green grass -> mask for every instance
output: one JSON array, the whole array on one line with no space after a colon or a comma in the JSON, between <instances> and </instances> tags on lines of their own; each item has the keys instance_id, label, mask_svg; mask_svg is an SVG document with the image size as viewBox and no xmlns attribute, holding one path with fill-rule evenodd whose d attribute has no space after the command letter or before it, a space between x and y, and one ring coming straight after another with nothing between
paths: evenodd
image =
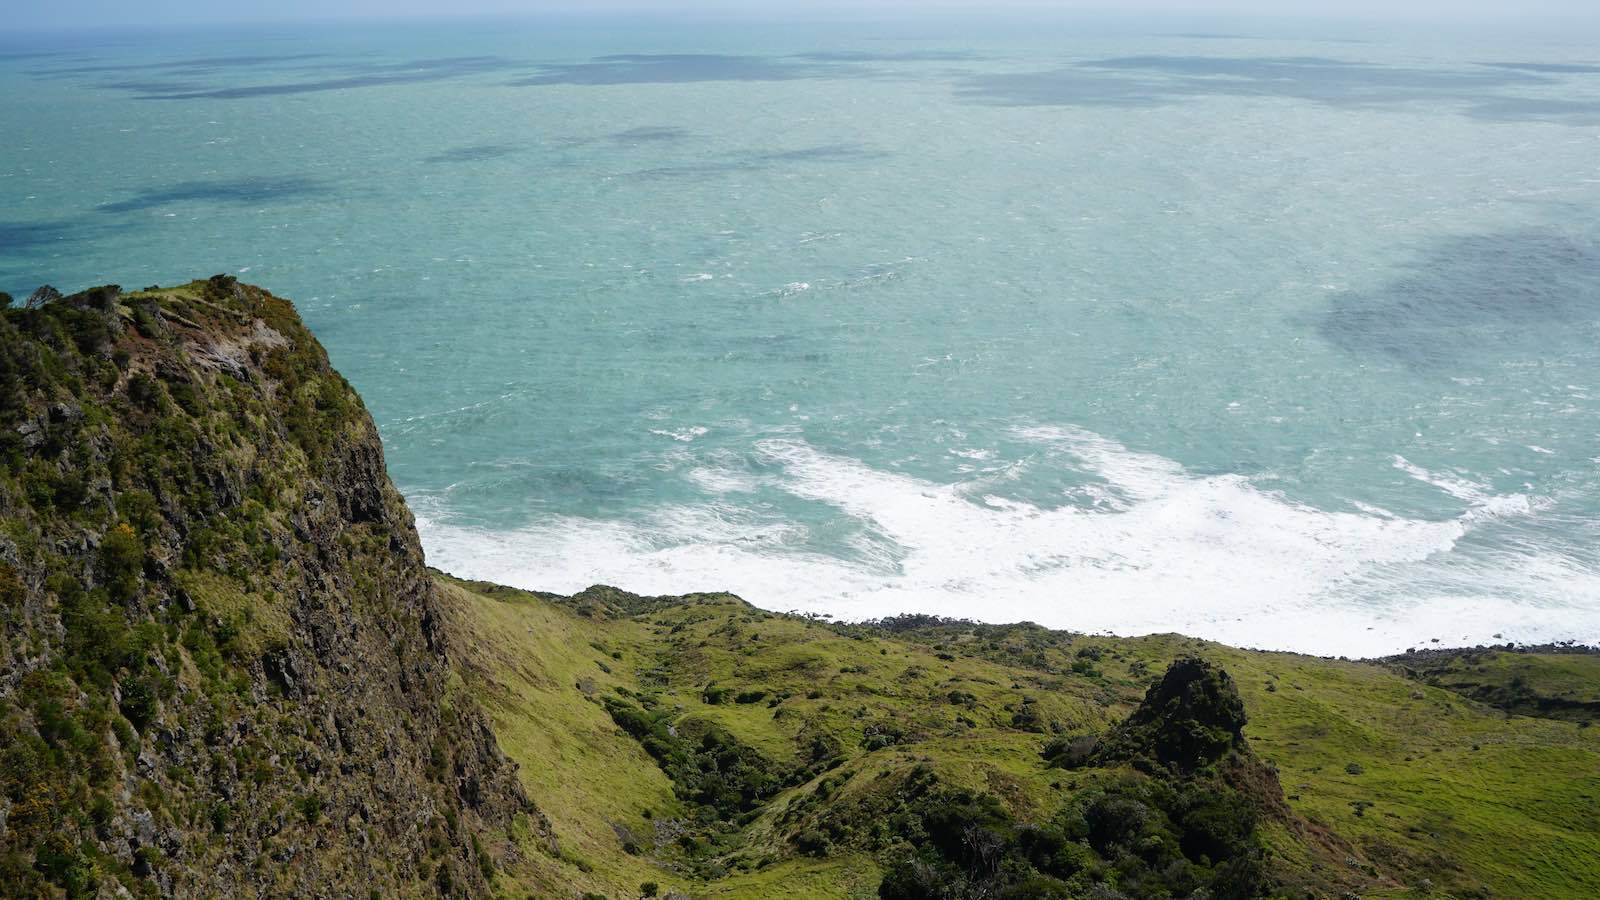
<instances>
[{"instance_id":1,"label":"green grass","mask_svg":"<svg viewBox=\"0 0 1600 900\"><path fill-rule=\"evenodd\" d=\"M695 896L731 900L764 900L768 898L795 898L799 900L865 900L876 897L881 871L874 861L865 855L847 855L822 861L808 860L789 860L773 864L758 871L738 874L696 890Z\"/></svg>"},{"instance_id":2,"label":"green grass","mask_svg":"<svg viewBox=\"0 0 1600 900\"><path fill-rule=\"evenodd\" d=\"M1102 732L1126 716L1172 659L1197 653L1223 666L1236 680L1251 720L1245 732L1257 754L1275 766L1289 805L1314 830L1332 830L1341 841L1319 844L1275 825L1264 833L1290 883L1360 881L1369 896L1411 896L1430 883L1433 896L1589 897L1600 888L1600 732L1575 723L1509 715L1456 693L1407 678L1387 665L1245 651L1174 636L1122 639L944 624L902 631L841 626L759 611L726 594L653 601L615 593L563 598L441 578L471 634L469 683L492 712L503 749L521 763L524 782L551 821L565 853L583 859L591 872L548 854L530 854L526 870L506 873L506 886L567 884L620 898L646 879L699 896L872 896L881 860L846 841L826 858L803 857L794 845L797 830L860 807L917 765L932 767L943 783L993 794L1020 820L1043 820L1107 775L1046 768L1039 752L1048 735L1026 729L1014 716L1028 698L1048 732ZM597 699L620 692L650 700L680 723L715 722L782 772L800 770L819 739L838 750L840 764L774 796L747 823L700 826L710 850L692 858L675 843L653 841L658 822L695 817L648 754L612 722ZM1560 657L1552 667L1572 692L1592 690L1588 657ZM612 823L622 823L645 847L637 856L624 853ZM1090 660L1091 674L1073 673L1072 663ZM1500 653L1505 666L1518 666L1519 654ZM897 736L873 750L872 734Z\"/></svg>"},{"instance_id":3,"label":"green grass","mask_svg":"<svg viewBox=\"0 0 1600 900\"><path fill-rule=\"evenodd\" d=\"M1296 810L1326 823L1361 847L1373 861L1392 860L1395 868L1427 879L1465 891L1481 887L1506 896L1592 896L1600 884L1600 733L1566 722L1504 714L1446 690L1420 685L1381 666L1216 648L1212 656L1231 670L1239 682L1253 721L1246 731L1261 754L1278 765L1282 782ZM1264 689L1271 673L1278 675L1276 692ZM1346 774L1350 762L1363 767L1362 775ZM1357 815L1357 803L1372 803Z\"/></svg>"},{"instance_id":4,"label":"green grass","mask_svg":"<svg viewBox=\"0 0 1600 900\"><path fill-rule=\"evenodd\" d=\"M522 782L549 821L558 846L554 848L538 842L529 848L525 865L511 871L518 888L543 892L592 891L617 896L645 881L659 881L664 893L679 882L642 859L625 853L613 823L642 832L650 822L644 814L669 818L680 811L666 776L633 740L616 728L606 710L578 685L582 683L597 696L633 679L631 664L598 653L588 643L601 633L614 645L632 648L645 639L645 628L633 622L607 622L604 630L566 610L521 593L499 592L493 600L442 581L445 604L458 613L462 637L470 649L464 677L492 719L500 747L519 763ZM609 676L594 663L603 657L613 668Z\"/></svg>"},{"instance_id":5,"label":"green grass","mask_svg":"<svg viewBox=\"0 0 1600 900\"><path fill-rule=\"evenodd\" d=\"M1463 651L1435 651L1396 657L1391 662L1396 670L1435 686L1445 687L1511 713L1561 719L1590 725L1600 720L1600 655L1566 652L1510 653L1494 650L1467 650Z\"/></svg>"}]
</instances>

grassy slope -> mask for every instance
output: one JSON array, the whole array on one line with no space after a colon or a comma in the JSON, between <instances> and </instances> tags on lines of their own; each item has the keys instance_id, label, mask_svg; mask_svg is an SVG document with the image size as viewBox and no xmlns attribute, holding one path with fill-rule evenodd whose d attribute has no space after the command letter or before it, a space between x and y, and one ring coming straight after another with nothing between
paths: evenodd
<instances>
[{"instance_id":1,"label":"grassy slope","mask_svg":"<svg viewBox=\"0 0 1600 900\"><path fill-rule=\"evenodd\" d=\"M1390 659L1396 670L1429 684L1454 690L1509 712L1577 722L1600 722L1600 655L1570 652L1509 653L1498 650L1427 651Z\"/></svg>"},{"instance_id":2,"label":"grassy slope","mask_svg":"<svg viewBox=\"0 0 1600 900\"><path fill-rule=\"evenodd\" d=\"M647 628L632 622L610 622L600 627L562 608L519 593L489 599L441 579L445 604L458 612L459 634L469 646L468 683L490 716L501 748L520 764L524 788L542 799L540 807L551 823L557 846L531 844L527 863L518 873L518 886L542 896L565 896L586 891L607 892L653 880L671 887L675 882L646 861L622 852L620 840L610 822L638 828L645 823L644 811L673 807L672 784L634 740L618 730L602 707L585 699L577 684L591 678L599 690L634 681L632 666L596 652L589 643L599 637L631 649L645 641ZM601 658L614 667L609 675L595 664Z\"/></svg>"},{"instance_id":3,"label":"grassy slope","mask_svg":"<svg viewBox=\"0 0 1600 900\"><path fill-rule=\"evenodd\" d=\"M813 809L855 802L919 763L930 763L945 780L995 793L1020 817L1045 816L1100 774L1046 769L1037 753L1046 736L1012 726L1025 698L1069 734L1101 730L1125 716L1172 658L1195 651L1223 665L1237 680L1252 720L1246 732L1259 754L1275 764L1293 809L1351 841L1353 869L1325 877L1364 879L1365 896L1410 896L1428 878L1434 895L1588 897L1600 890L1600 731L1565 722L1505 715L1451 691L1413 681L1382 665L1239 650L1173 636L1117 640L1019 628L974 635L959 626L925 629L899 637L760 612L727 595L701 595L670 603L628 607L440 579L470 636L468 683L490 708L503 749L522 764L523 783L552 821L561 852L535 851L499 881L509 894L634 896L641 881L708 897L874 897L879 870L871 857L848 850L820 859L797 855L790 840ZM776 795L742 830L715 838L713 852L691 858L670 841L653 841L657 823L691 815L655 764L593 699L620 689L650 691L680 718L715 721L778 766L796 765L800 746L819 732L836 738L848 759L837 771ZM1514 659L1524 678L1592 691L1573 657L1500 654ZM1316 859L1282 829L1269 834L1283 871L1349 864ZM889 726L906 735L899 744L867 752L863 736ZM722 703L703 702L707 684L732 689ZM614 824L633 834L642 849L630 856ZM812 795L821 781L829 781L832 795L820 805ZM766 691L756 702L734 703L734 693ZM1097 662L1077 655L1098 647Z\"/></svg>"},{"instance_id":4,"label":"grassy slope","mask_svg":"<svg viewBox=\"0 0 1600 900\"><path fill-rule=\"evenodd\" d=\"M1247 731L1258 752L1279 766L1281 779L1295 809L1328 824L1361 847L1377 863L1424 873L1439 885L1484 886L1501 895L1534 897L1593 896L1600 890L1600 733L1570 723L1505 715L1446 690L1420 685L1377 665L1215 648L1211 655L1235 674L1253 720ZM1558 663L1560 659L1529 656L1530 667ZM1362 768L1358 776L1345 771L1351 763Z\"/></svg>"}]
</instances>

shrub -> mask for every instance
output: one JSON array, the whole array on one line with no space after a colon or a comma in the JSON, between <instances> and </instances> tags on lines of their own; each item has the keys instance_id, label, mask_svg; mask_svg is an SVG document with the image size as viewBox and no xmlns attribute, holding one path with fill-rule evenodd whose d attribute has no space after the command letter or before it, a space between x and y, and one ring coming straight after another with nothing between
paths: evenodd
<instances>
[{"instance_id":1,"label":"shrub","mask_svg":"<svg viewBox=\"0 0 1600 900\"><path fill-rule=\"evenodd\" d=\"M324 802L320 796L315 793L309 793L297 799L295 803L296 808L308 823L315 823L320 820L324 806Z\"/></svg>"},{"instance_id":2,"label":"shrub","mask_svg":"<svg viewBox=\"0 0 1600 900\"><path fill-rule=\"evenodd\" d=\"M1073 737L1058 736L1047 742L1041 752L1050 767L1056 768L1073 769L1080 768L1089 764L1098 745L1098 734L1086 734Z\"/></svg>"},{"instance_id":3,"label":"shrub","mask_svg":"<svg viewBox=\"0 0 1600 900\"><path fill-rule=\"evenodd\" d=\"M65 835L55 834L46 838L35 851L35 866L50 882L63 889L69 898L87 898L95 896L98 884L91 861L81 848L70 843Z\"/></svg>"},{"instance_id":4,"label":"shrub","mask_svg":"<svg viewBox=\"0 0 1600 900\"><path fill-rule=\"evenodd\" d=\"M476 834L471 836L471 847L480 872L486 880L492 880L495 873L494 861L491 855L482 844Z\"/></svg>"},{"instance_id":5,"label":"shrub","mask_svg":"<svg viewBox=\"0 0 1600 900\"><path fill-rule=\"evenodd\" d=\"M143 373L137 373L129 379L126 390L128 398L137 408L149 411L158 410L162 393L159 384L151 377Z\"/></svg>"},{"instance_id":6,"label":"shrub","mask_svg":"<svg viewBox=\"0 0 1600 900\"><path fill-rule=\"evenodd\" d=\"M1012 727L1020 730L1038 733L1047 733L1048 726L1036 702L1030 698L1025 700L1020 708L1013 715L1011 721Z\"/></svg>"},{"instance_id":7,"label":"shrub","mask_svg":"<svg viewBox=\"0 0 1600 900\"><path fill-rule=\"evenodd\" d=\"M170 396L178 406L191 416L200 416L205 410L205 403L192 384L186 381L175 381L170 384L169 389Z\"/></svg>"},{"instance_id":8,"label":"shrub","mask_svg":"<svg viewBox=\"0 0 1600 900\"><path fill-rule=\"evenodd\" d=\"M1247 843L1256 825L1256 811L1231 790L1206 794L1198 803L1182 815L1181 822L1180 846L1185 855L1194 860L1218 861L1243 855L1248 849Z\"/></svg>"},{"instance_id":9,"label":"shrub","mask_svg":"<svg viewBox=\"0 0 1600 900\"><path fill-rule=\"evenodd\" d=\"M142 300L129 304L135 328L143 337L154 339L160 332L156 311L158 305L152 300Z\"/></svg>"},{"instance_id":10,"label":"shrub","mask_svg":"<svg viewBox=\"0 0 1600 900\"><path fill-rule=\"evenodd\" d=\"M0 608L14 608L21 605L26 597L26 590L13 566L0 560Z\"/></svg>"},{"instance_id":11,"label":"shrub","mask_svg":"<svg viewBox=\"0 0 1600 900\"><path fill-rule=\"evenodd\" d=\"M119 704L120 710L124 716L141 734L153 719L158 706L158 697L159 689L151 677L126 677L119 685L121 699Z\"/></svg>"},{"instance_id":12,"label":"shrub","mask_svg":"<svg viewBox=\"0 0 1600 900\"><path fill-rule=\"evenodd\" d=\"M825 857L831 849L831 843L827 835L818 829L809 829L795 836L793 841L798 851L804 855L816 857Z\"/></svg>"},{"instance_id":13,"label":"shrub","mask_svg":"<svg viewBox=\"0 0 1600 900\"><path fill-rule=\"evenodd\" d=\"M608 697L603 701L614 722L642 745L673 782L676 795L722 818L732 818L755 808L786 785L786 780L773 773L773 767L753 749L745 746L718 725L696 721L678 723L678 728L672 727L669 712L642 709L622 698Z\"/></svg>"},{"instance_id":14,"label":"shrub","mask_svg":"<svg viewBox=\"0 0 1600 900\"><path fill-rule=\"evenodd\" d=\"M1193 772L1218 761L1233 748L1244 745L1242 730L1246 720L1243 703L1228 673L1198 657L1175 660L1159 682L1150 688L1140 706L1120 725L1106 736L1096 754L1096 762L1154 762L1186 772Z\"/></svg>"},{"instance_id":15,"label":"shrub","mask_svg":"<svg viewBox=\"0 0 1600 900\"><path fill-rule=\"evenodd\" d=\"M862 748L869 752L877 750L900 743L904 738L904 733L899 726L891 722L880 722L866 726L861 743Z\"/></svg>"},{"instance_id":16,"label":"shrub","mask_svg":"<svg viewBox=\"0 0 1600 900\"><path fill-rule=\"evenodd\" d=\"M102 574L105 579L112 598L121 603L129 602L137 593L145 555L145 549L130 525L123 522L111 530L102 541L100 552Z\"/></svg>"}]
</instances>

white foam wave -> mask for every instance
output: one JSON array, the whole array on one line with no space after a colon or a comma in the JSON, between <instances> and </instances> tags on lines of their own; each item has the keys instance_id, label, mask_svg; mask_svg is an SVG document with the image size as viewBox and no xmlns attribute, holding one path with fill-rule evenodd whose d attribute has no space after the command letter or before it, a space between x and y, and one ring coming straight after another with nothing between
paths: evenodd
<instances>
[{"instance_id":1,"label":"white foam wave","mask_svg":"<svg viewBox=\"0 0 1600 900\"><path fill-rule=\"evenodd\" d=\"M708 429L703 426L693 426L688 428L672 429L651 429L650 433L660 436L667 437L680 442L690 442L708 433Z\"/></svg>"},{"instance_id":2,"label":"white foam wave","mask_svg":"<svg viewBox=\"0 0 1600 900\"><path fill-rule=\"evenodd\" d=\"M705 506L665 508L648 521L630 524L566 518L507 533L459 527L423 514L418 523L432 562L446 570L514 585L569 592L603 582L648 594L728 589L761 606L861 618L911 611L998 621L1032 620L1052 627L1131 634L1174 631L1245 645L1354 656L1392 652L1438 638L1447 645L1488 641L1498 632L1510 640L1600 639L1600 574L1539 556L1465 562L1451 550L1482 518L1527 515L1535 508L1524 496L1497 496L1465 480L1430 472L1397 457L1396 467L1471 504L1467 514L1441 521L1402 518L1386 511L1330 512L1291 501L1238 475L1197 476L1162 456L1136 452L1080 428L1029 428L1014 436L1065 452L1108 486L1091 506L1042 507L876 469L787 437L762 440L755 449L780 472L759 484L836 508L868 528L851 561L805 551L800 526L762 526L751 512L720 499ZM697 468L688 476L718 496L758 487L748 474Z\"/></svg>"},{"instance_id":3,"label":"white foam wave","mask_svg":"<svg viewBox=\"0 0 1600 900\"><path fill-rule=\"evenodd\" d=\"M761 296L774 296L782 298L794 296L811 290L812 286L809 282L796 281L785 284L780 288L764 292Z\"/></svg>"},{"instance_id":4,"label":"white foam wave","mask_svg":"<svg viewBox=\"0 0 1600 900\"><path fill-rule=\"evenodd\" d=\"M724 467L702 466L690 469L684 476L701 489L711 494L744 493L752 492L758 488L759 484L758 480L748 473Z\"/></svg>"},{"instance_id":5,"label":"white foam wave","mask_svg":"<svg viewBox=\"0 0 1600 900\"><path fill-rule=\"evenodd\" d=\"M1401 456L1395 455L1393 466L1416 480L1429 484L1458 499L1473 503L1482 502L1487 495L1487 488L1483 485L1461 478L1428 471L1412 463Z\"/></svg>"}]
</instances>

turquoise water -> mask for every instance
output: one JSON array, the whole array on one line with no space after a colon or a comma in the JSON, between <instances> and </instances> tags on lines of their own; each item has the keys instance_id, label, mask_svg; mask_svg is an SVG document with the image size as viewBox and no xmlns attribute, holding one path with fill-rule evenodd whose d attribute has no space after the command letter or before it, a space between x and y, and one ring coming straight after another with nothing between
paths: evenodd
<instances>
[{"instance_id":1,"label":"turquoise water","mask_svg":"<svg viewBox=\"0 0 1600 900\"><path fill-rule=\"evenodd\" d=\"M0 290L169 283L225 271L292 298L371 408L433 564L462 574L564 592L602 581L645 593L730 589L763 606L861 618L909 610L1121 633L1174 630L1244 644L1353 655L1496 639L1600 641L1600 40L1476 36L1140 34L1136 29L629 24L568 20L0 38Z\"/></svg>"}]
</instances>

